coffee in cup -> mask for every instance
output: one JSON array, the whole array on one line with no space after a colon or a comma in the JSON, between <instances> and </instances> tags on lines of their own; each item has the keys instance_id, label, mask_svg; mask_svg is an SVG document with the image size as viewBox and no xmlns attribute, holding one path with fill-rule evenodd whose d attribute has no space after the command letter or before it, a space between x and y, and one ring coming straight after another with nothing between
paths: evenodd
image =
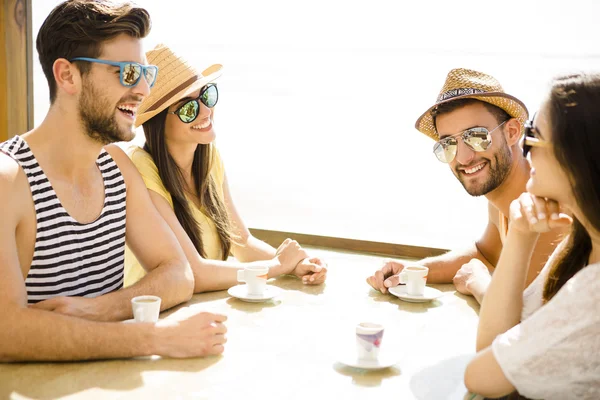
<instances>
[{"instance_id":1,"label":"coffee in cup","mask_svg":"<svg viewBox=\"0 0 600 400\"><path fill-rule=\"evenodd\" d=\"M158 321L160 312L161 298L157 296L147 295L135 297L131 300L134 318L136 322L154 323Z\"/></svg>"}]
</instances>

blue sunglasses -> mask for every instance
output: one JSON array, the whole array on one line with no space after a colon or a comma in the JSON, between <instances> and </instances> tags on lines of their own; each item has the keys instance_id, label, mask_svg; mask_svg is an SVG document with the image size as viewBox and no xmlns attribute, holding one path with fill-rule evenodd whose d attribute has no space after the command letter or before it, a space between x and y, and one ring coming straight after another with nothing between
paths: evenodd
<instances>
[{"instance_id":1,"label":"blue sunglasses","mask_svg":"<svg viewBox=\"0 0 600 400\"><path fill-rule=\"evenodd\" d=\"M118 66L120 69L120 81L123 86L131 88L137 85L142 75L143 75L150 88L153 87L156 81L158 73L158 67L154 65L144 65L134 62L116 62L92 58L80 57L70 59L71 62L76 61L83 61L104 64L114 66Z\"/></svg>"}]
</instances>

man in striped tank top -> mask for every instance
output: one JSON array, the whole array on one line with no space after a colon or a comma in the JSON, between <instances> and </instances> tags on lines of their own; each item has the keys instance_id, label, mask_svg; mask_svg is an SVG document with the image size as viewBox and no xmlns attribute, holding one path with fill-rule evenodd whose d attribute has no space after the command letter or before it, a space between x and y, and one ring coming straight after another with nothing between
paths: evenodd
<instances>
[{"instance_id":1,"label":"man in striped tank top","mask_svg":"<svg viewBox=\"0 0 600 400\"><path fill-rule=\"evenodd\" d=\"M69 0L57 6L42 24L36 43L42 67L49 83L51 107L43 123L31 131L0 144L0 277L0 361L49 360L72 360L125 357L155 354L173 357L195 357L223 352L225 316L206 313L198 314L176 325L118 323L132 317L130 300L137 295L150 294L161 296L163 310L191 299L194 283L190 267L175 237L154 207L139 173L124 152L109 143L132 140L134 134L133 125L137 107L150 90L158 72L156 67L147 65L141 41L150 31L150 19L146 10L129 4L117 4L107 1ZM123 289L125 242L148 271L147 276L135 285Z\"/></svg>"}]
</instances>

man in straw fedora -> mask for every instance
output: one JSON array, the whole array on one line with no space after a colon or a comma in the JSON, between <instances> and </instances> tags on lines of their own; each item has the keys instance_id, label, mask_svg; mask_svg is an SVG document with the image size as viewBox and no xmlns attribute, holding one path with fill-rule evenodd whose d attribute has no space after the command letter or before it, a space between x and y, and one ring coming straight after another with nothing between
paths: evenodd
<instances>
[{"instance_id":1,"label":"man in straw fedora","mask_svg":"<svg viewBox=\"0 0 600 400\"><path fill-rule=\"evenodd\" d=\"M319 257L310 257L295 240L287 239L276 249L252 235L236 207L226 176L224 163L215 145L214 111L219 101L219 90L216 81L223 71L220 64L211 65L200 72L183 57L167 45L160 44L146 54L148 61L160 68L161 73L152 92L140 105L136 125L143 125L145 140L143 148L132 146L126 151L143 177L153 203L174 232L190 263L195 280L195 293L228 289L238 284L237 273L247 267L260 267L266 277L276 277L286 274L295 275L308 285L319 284L326 280L327 267ZM136 260L126 253L125 285L131 284L143 277L145 272ZM231 253L237 260L228 259Z\"/></svg>"},{"instance_id":2,"label":"man in straw fedora","mask_svg":"<svg viewBox=\"0 0 600 400\"><path fill-rule=\"evenodd\" d=\"M41 26L37 39L37 50L49 85L51 107L43 123L31 131L0 144L0 277L0 361L30 361L107 359L157 354L172 357L194 357L223 352L225 316L202 313L175 324L126 324L118 322L132 317L132 297L149 294L162 297L162 310L191 299L194 284L189 265L175 237L153 206L141 177L125 153L107 143L132 139L135 114L140 103L149 93L158 73L157 68L146 63L141 41L149 32L151 24L148 11L128 3L119 4L108 1L70 0L56 6ZM136 285L123 289L125 242L150 273Z\"/></svg>"},{"instance_id":3,"label":"man in straw fedora","mask_svg":"<svg viewBox=\"0 0 600 400\"><path fill-rule=\"evenodd\" d=\"M508 228L509 204L526 190L526 184L532 172L528 161L523 155L520 143L524 125L528 117L528 111L521 101L505 92L500 84L494 77L480 72L459 68L449 72L435 103L418 118L415 125L416 129L434 140L433 153L439 161L448 164L452 172L471 196L485 196L488 200L488 224L480 239L467 248L451 251L446 254L421 260L417 263L429 268L428 283L454 283L461 293L473 295L480 303L491 279L491 273L498 261ZM553 250L562 232L555 231L541 234L532 257L527 278L527 285L536 277ZM373 287L385 294L389 288L399 284L399 273L405 266L404 262L390 261L366 280ZM451 205L441 204L439 213L452 212Z\"/></svg>"}]
</instances>

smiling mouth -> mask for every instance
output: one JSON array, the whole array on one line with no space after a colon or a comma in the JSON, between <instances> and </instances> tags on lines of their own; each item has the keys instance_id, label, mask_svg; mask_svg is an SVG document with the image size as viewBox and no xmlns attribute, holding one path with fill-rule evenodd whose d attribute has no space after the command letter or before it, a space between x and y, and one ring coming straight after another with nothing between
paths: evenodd
<instances>
[{"instance_id":1,"label":"smiling mouth","mask_svg":"<svg viewBox=\"0 0 600 400\"><path fill-rule=\"evenodd\" d=\"M137 108L136 106L128 105L120 105L116 107L124 114L132 118L135 117L135 116L137 112Z\"/></svg>"},{"instance_id":2,"label":"smiling mouth","mask_svg":"<svg viewBox=\"0 0 600 400\"><path fill-rule=\"evenodd\" d=\"M200 130L208 128L211 124L211 122L210 118L207 118L201 123L197 125L191 127L191 128L196 130Z\"/></svg>"},{"instance_id":3,"label":"smiling mouth","mask_svg":"<svg viewBox=\"0 0 600 400\"><path fill-rule=\"evenodd\" d=\"M484 163L486 162L482 163L470 168L465 168L460 171L465 175L472 175L478 172L485 167L486 163Z\"/></svg>"}]
</instances>

